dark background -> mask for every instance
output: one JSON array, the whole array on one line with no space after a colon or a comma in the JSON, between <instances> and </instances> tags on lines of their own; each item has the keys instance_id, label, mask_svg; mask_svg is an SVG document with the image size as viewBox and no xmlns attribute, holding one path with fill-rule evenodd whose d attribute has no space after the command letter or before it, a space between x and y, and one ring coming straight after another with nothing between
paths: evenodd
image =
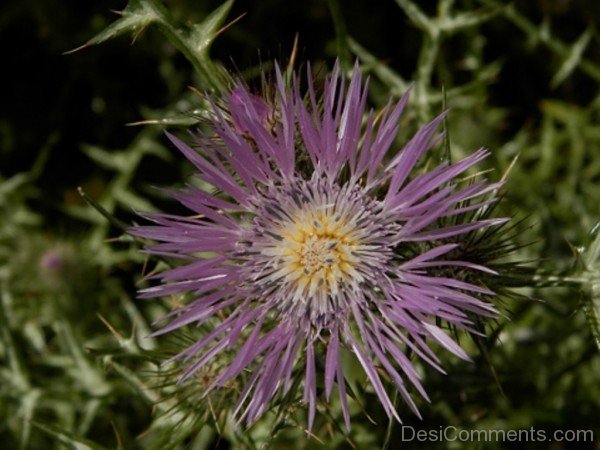
<instances>
[{"instance_id":1,"label":"dark background","mask_svg":"<svg viewBox=\"0 0 600 450\"><path fill-rule=\"evenodd\" d=\"M140 119L140 106L161 107L173 101L189 85L194 85L190 66L155 29L144 32L133 45L129 36L69 55L62 54L81 45L117 17L108 10L121 10L126 3L110 1L9 0L3 2L0 14L0 49L5 82L0 107L0 166L5 176L29 169L41 148L50 144L52 153L40 184L49 202L70 195L74 187L101 175L80 149L81 142L108 148L123 148L133 139L138 130L124 125ZM327 2L316 0L293 2L282 0L249 1L237 0L229 16L230 20L246 13L240 21L216 40L212 55L234 71L232 61L240 68L256 65L259 59L279 58L285 60L291 50L296 32L299 36L300 60L332 61L335 56L335 35ZM508 21L494 20L483 27L486 36L485 59L491 61L501 59L505 62L499 75L489 91L489 103L509 108L510 118L504 132L508 136L528 122L536 123L540 118L539 101L550 94L578 104L589 103L594 84L586 77L576 73L555 91L550 89L549 82L556 69L555 58L548 49L524 45L524 38ZM416 65L421 36L394 1L359 1L340 2L349 34L408 80L412 78ZM551 18L553 32L567 42L574 40L589 25L596 25L600 19L600 3L591 0L519 1L519 9L537 24L545 17ZM217 1L172 0L165 3L183 20L199 19L219 5ZM446 53L450 56L462 46L461 37L448 41ZM600 46L592 45L587 53L589 59L600 60ZM437 1L419 2L425 12L435 13ZM464 1L465 5L480 6L475 2ZM156 181L168 181L159 176Z\"/></svg>"}]
</instances>

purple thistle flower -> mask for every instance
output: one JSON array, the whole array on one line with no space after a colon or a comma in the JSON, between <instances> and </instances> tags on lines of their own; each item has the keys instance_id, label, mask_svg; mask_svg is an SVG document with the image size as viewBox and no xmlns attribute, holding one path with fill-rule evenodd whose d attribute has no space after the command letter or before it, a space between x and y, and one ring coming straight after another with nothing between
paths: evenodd
<instances>
[{"instance_id":1,"label":"purple thistle flower","mask_svg":"<svg viewBox=\"0 0 600 450\"><path fill-rule=\"evenodd\" d=\"M276 69L276 92L271 102L254 95L239 84L221 106L213 105L211 132L195 136L199 152L169 134L171 141L196 166L198 178L215 188L211 193L194 186L170 194L196 215L188 217L160 214L143 215L156 225L134 227L133 234L159 242L146 248L152 254L183 259L186 264L157 275L163 284L143 290L142 298L190 292L194 301L169 313L169 322L154 334L165 334L191 324L215 323L208 334L173 358L188 363L182 378L186 379L226 352L231 359L205 392L226 384L246 371L250 374L233 414L250 425L261 416L276 397L291 390L293 372L304 371L304 400L308 405L308 428L312 428L317 404L317 380L322 378L327 401L336 386L347 427L350 423L341 354L343 348L356 356L388 416L400 420L380 374L385 374L415 414L420 415L409 393L409 383L427 400L427 396L407 349L441 372L440 361L428 344L432 341L466 361L469 355L435 323L437 319L473 333L471 315L496 316L496 309L484 299L492 290L446 275L448 267L490 272L486 267L449 257L458 246L449 239L506 221L501 218L458 223L443 219L478 210L494 200L487 197L501 186L480 181L464 186L456 178L488 155L483 149L454 164L444 163L425 173L414 174L416 164L441 137L437 130L444 114L425 124L400 151L392 147L408 97L408 91L396 105L389 104L377 119L371 110L364 122L368 89L356 67L348 84L336 65L331 77L325 80L322 98L318 98L309 70L307 96L302 95L296 77L289 89Z\"/></svg>"}]
</instances>

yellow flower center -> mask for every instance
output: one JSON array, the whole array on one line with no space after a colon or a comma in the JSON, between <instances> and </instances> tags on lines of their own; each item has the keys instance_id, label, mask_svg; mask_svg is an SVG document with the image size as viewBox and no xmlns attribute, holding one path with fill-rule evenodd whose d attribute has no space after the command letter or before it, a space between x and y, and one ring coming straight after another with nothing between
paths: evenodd
<instances>
[{"instance_id":1,"label":"yellow flower center","mask_svg":"<svg viewBox=\"0 0 600 450\"><path fill-rule=\"evenodd\" d=\"M300 211L294 215L294 220L284 224L276 234L281 237L269 250L269 254L277 261L277 278L283 278L295 287L294 299L307 299L316 296L323 300L328 296L337 296L340 283L359 283L363 277L355 270L358 260L355 251L361 247L360 240L356 234L356 227L352 220L348 220L335 212L332 207L323 207Z\"/></svg>"}]
</instances>

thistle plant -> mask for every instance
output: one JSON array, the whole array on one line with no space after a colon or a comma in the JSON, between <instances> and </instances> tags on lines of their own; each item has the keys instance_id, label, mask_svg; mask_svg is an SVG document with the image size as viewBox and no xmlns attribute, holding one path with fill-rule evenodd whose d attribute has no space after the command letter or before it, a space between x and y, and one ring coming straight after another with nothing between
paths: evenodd
<instances>
[{"instance_id":1,"label":"thistle plant","mask_svg":"<svg viewBox=\"0 0 600 450\"><path fill-rule=\"evenodd\" d=\"M597 7L596 2L463 0L355 2L269 2L126 0L112 22L106 8L89 2L74 10L55 0L28 2L8 0L0 15L8 74L18 74L5 95L0 118L0 437L3 448L181 449L422 448L423 442L405 441L404 425L426 431L451 426L461 430L593 430L598 441L600 346L599 132ZM291 55L287 68L276 68L271 55ZM504 448L504 442L486 442L486 448Z\"/></svg>"},{"instance_id":2,"label":"thistle plant","mask_svg":"<svg viewBox=\"0 0 600 450\"><path fill-rule=\"evenodd\" d=\"M205 130L192 135L193 147L170 135L173 144L195 165L197 178L211 188L190 187L169 194L190 210L192 215L149 213L142 216L155 224L133 227L132 234L159 242L145 246L148 253L184 260L183 264L154 276L163 282L140 292L144 298L189 293L192 301L169 312L155 336L193 325L213 323L212 329L173 358L188 365L180 380L189 378L224 353L230 360L207 388L204 395L242 376L247 379L232 414L250 426L266 412L274 398L290 393L294 373L303 372L303 400L308 406L308 429L312 429L317 405L317 380L323 380L325 400L329 399L336 385L346 425L351 428L341 353L346 350L358 360L388 416L400 420L383 381L389 380L415 414L420 414L410 394L411 389L428 398L414 364L406 354L409 350L435 369L443 372L431 342L466 360L470 358L439 324L440 320L456 329L474 332L472 316L496 317L488 279L496 272L460 255L460 243L449 240L505 223L506 219L480 219L477 214L492 203L501 183L488 183L483 179L464 184L458 179L488 155L483 149L456 163L443 163L418 173L416 168L442 136L438 131L445 113L421 128L400 150L393 145L409 92L397 103L391 103L378 115L366 111L367 88L356 65L347 83L337 64L331 76L325 79L320 95L309 68L306 93L301 91L299 77L293 73L290 87L277 67L273 95L256 96L239 82L223 102L215 101ZM450 275L457 269L477 273L472 282ZM470 212L475 213L461 224L455 221Z\"/></svg>"}]
</instances>

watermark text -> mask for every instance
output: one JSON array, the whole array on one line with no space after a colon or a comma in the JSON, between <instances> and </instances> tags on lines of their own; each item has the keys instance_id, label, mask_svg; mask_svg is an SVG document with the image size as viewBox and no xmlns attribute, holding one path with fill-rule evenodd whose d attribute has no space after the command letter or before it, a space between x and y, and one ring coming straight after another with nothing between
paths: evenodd
<instances>
[{"instance_id":1,"label":"watermark text","mask_svg":"<svg viewBox=\"0 0 600 450\"><path fill-rule=\"evenodd\" d=\"M528 429L509 430L497 429L465 429L452 426L440 427L437 429L419 429L406 425L401 427L400 434L401 440L405 442L440 442L444 441L451 442L455 441L464 442L594 442L595 438L593 431L584 429L567 429L551 430L536 429L532 427Z\"/></svg>"}]
</instances>

